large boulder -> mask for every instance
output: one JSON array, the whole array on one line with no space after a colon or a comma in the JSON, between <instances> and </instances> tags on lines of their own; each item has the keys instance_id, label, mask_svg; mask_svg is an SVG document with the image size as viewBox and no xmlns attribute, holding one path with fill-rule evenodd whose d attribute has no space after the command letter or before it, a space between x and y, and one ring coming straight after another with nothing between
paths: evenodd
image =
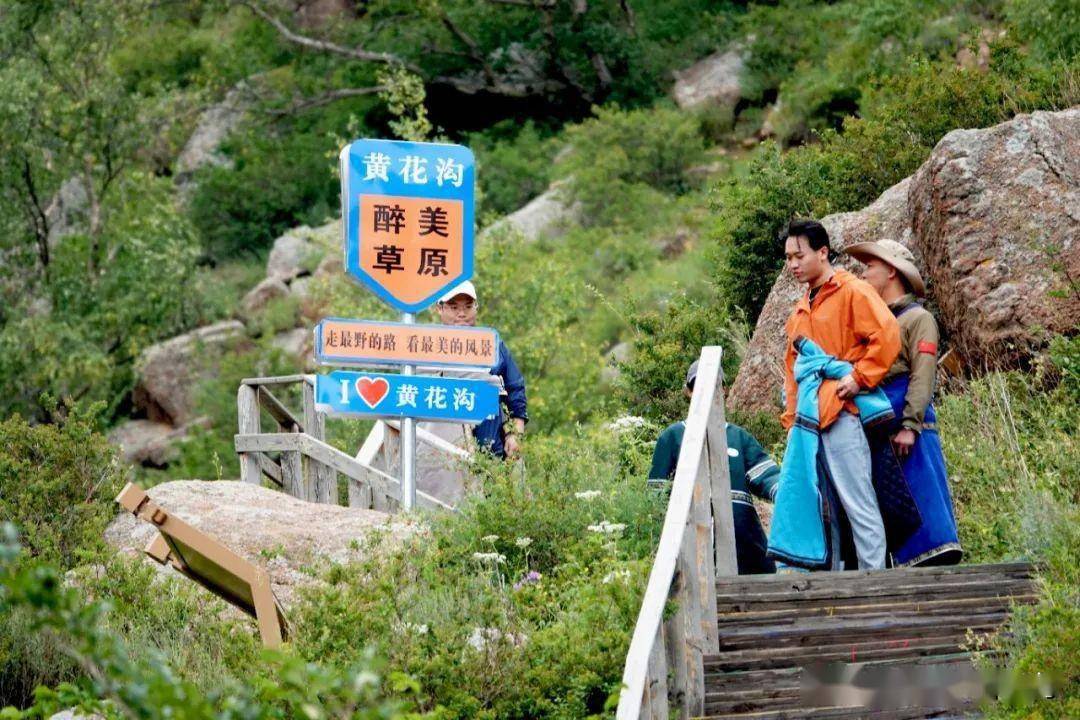
<instances>
[{"instance_id":1,"label":"large boulder","mask_svg":"<svg viewBox=\"0 0 1080 720\"><path fill-rule=\"evenodd\" d=\"M914 176L909 202L912 225L944 327L948 329L952 345L971 366L1019 360L1046 341L1046 334L1077 330L1080 313L1080 296L1075 287L1080 274L1080 107L1060 112L1035 112L984 130L956 130L946 135Z\"/></svg>"},{"instance_id":2,"label":"large boulder","mask_svg":"<svg viewBox=\"0 0 1080 720\"><path fill-rule=\"evenodd\" d=\"M783 358L786 341L785 324L793 306L804 290L785 269L779 274L760 315L756 327L728 396L731 406L748 411L774 411L779 407L783 380ZM912 248L912 236L907 214L908 192L911 182L909 178L888 189L871 205L860 211L834 214L821 219L828 232L834 248L841 249L855 243L890 238ZM838 265L852 269L858 264L842 254Z\"/></svg>"},{"instance_id":3,"label":"large boulder","mask_svg":"<svg viewBox=\"0 0 1080 720\"><path fill-rule=\"evenodd\" d=\"M224 354L247 342L243 324L238 321L231 320L200 328L147 348L142 354L137 365L137 380L133 395L134 405L151 420L179 427L193 420L194 394L199 383L215 375L218 361Z\"/></svg>"},{"instance_id":4,"label":"large boulder","mask_svg":"<svg viewBox=\"0 0 1080 720\"><path fill-rule=\"evenodd\" d=\"M206 166L216 166L231 167L231 162L220 150L221 145L230 133L239 125L249 105L249 93L245 83L241 83L229 91L223 100L204 111L199 117L195 129L177 158L174 169L175 181L180 188L187 188L197 170Z\"/></svg>"},{"instance_id":5,"label":"large boulder","mask_svg":"<svg viewBox=\"0 0 1080 720\"><path fill-rule=\"evenodd\" d=\"M316 228L302 226L292 229L275 239L267 264L267 276L289 284L296 278L312 274L316 269L325 255L333 249L339 249L341 241L341 221L337 220Z\"/></svg>"},{"instance_id":6,"label":"large boulder","mask_svg":"<svg viewBox=\"0 0 1080 720\"><path fill-rule=\"evenodd\" d=\"M267 277L262 280L245 295L240 304L240 312L243 317L250 318L257 314L274 300L288 296L290 291L290 287L277 277Z\"/></svg>"},{"instance_id":7,"label":"large boulder","mask_svg":"<svg viewBox=\"0 0 1080 720\"><path fill-rule=\"evenodd\" d=\"M733 112L742 94L742 82L741 77L745 67L745 53L741 47L733 47L706 57L686 69L674 72L676 82L672 89L672 95L677 105L683 109L693 109L709 107L719 107Z\"/></svg>"},{"instance_id":8,"label":"large boulder","mask_svg":"<svg viewBox=\"0 0 1080 720\"><path fill-rule=\"evenodd\" d=\"M374 510L310 503L270 489L236 481L172 481L147 489L149 496L165 510L211 536L245 559L263 567L268 571L277 598L287 608L295 601L297 588L316 582L319 566L329 563L341 563L356 559L373 548L362 543L367 538L382 537L381 542L395 543L420 529L417 524ZM155 536L155 527L123 511L105 530L106 542L121 551L137 556Z\"/></svg>"},{"instance_id":9,"label":"large boulder","mask_svg":"<svg viewBox=\"0 0 1080 720\"><path fill-rule=\"evenodd\" d=\"M143 419L135 419L123 423L112 430L108 436L109 441L119 449L121 460L128 463L157 467L163 467L176 458L178 450L173 441L184 432L167 423Z\"/></svg>"},{"instance_id":10,"label":"large boulder","mask_svg":"<svg viewBox=\"0 0 1080 720\"><path fill-rule=\"evenodd\" d=\"M511 229L517 232L527 241L534 241L542 238L555 239L563 236L566 232L579 219L579 207L566 201L564 185L557 183L522 207L499 220L486 229L483 234L497 234Z\"/></svg>"},{"instance_id":11,"label":"large boulder","mask_svg":"<svg viewBox=\"0 0 1080 720\"><path fill-rule=\"evenodd\" d=\"M891 188L866 209L822 218L835 248L889 237L910 248L929 286L929 294L950 347L968 368L1023 361L1053 333L1075 332L1080 311L1080 296L1074 288L1080 273L1080 107L1062 111L1021 115L991 128L953 131L943 138L916 174ZM779 405L786 318L801 291L788 272L782 271L771 290L728 398L734 408L774 411ZM856 267L857 263L842 259L841 265Z\"/></svg>"}]
</instances>

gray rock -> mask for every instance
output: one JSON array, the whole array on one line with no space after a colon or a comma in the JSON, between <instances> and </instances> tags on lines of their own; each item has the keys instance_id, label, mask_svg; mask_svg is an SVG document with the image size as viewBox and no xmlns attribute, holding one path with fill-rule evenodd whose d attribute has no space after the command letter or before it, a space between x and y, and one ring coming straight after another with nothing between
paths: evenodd
<instances>
[{"instance_id":1,"label":"gray rock","mask_svg":"<svg viewBox=\"0 0 1080 720\"><path fill-rule=\"evenodd\" d=\"M509 230L519 233L526 241L534 241L542 238L555 239L563 236L569 227L578 221L580 209L575 205L568 205L564 197L563 184L553 184L550 188L516 211L504 217L485 230L483 234L498 234Z\"/></svg>"},{"instance_id":2,"label":"gray rock","mask_svg":"<svg viewBox=\"0 0 1080 720\"><path fill-rule=\"evenodd\" d=\"M135 419L123 423L112 430L108 436L109 441L120 449L120 457L123 462L156 467L163 467L176 458L177 449L171 441L176 437L177 429L170 424L143 419Z\"/></svg>"},{"instance_id":3,"label":"gray rock","mask_svg":"<svg viewBox=\"0 0 1080 720\"><path fill-rule=\"evenodd\" d=\"M298 370L310 367L314 365L313 350L314 339L312 330L304 328L296 328L276 334L271 342L273 346L296 360Z\"/></svg>"},{"instance_id":4,"label":"gray rock","mask_svg":"<svg viewBox=\"0 0 1080 720\"><path fill-rule=\"evenodd\" d=\"M603 383L610 385L617 381L620 376L619 364L629 362L633 352L633 347L632 343L624 341L617 344L610 349L605 355L605 361L603 369L601 371L601 379Z\"/></svg>"},{"instance_id":5,"label":"gray rock","mask_svg":"<svg viewBox=\"0 0 1080 720\"><path fill-rule=\"evenodd\" d=\"M55 247L62 238L81 231L88 227L88 216L89 196L82 178L77 176L68 179L62 184L44 211L49 227L47 240L50 248Z\"/></svg>"},{"instance_id":6,"label":"gray rock","mask_svg":"<svg viewBox=\"0 0 1080 720\"><path fill-rule=\"evenodd\" d=\"M265 568L270 576L275 595L286 609L294 603L298 588L317 582L317 571L322 565L359 559L373 548L362 545L366 539L385 533L384 543L394 544L422 528L414 521L402 520L374 510L310 503L274 490L236 481L189 481L168 482L147 489L149 496L165 510L211 536L242 557ZM121 551L138 556L155 535L155 527L123 511L105 530L106 542Z\"/></svg>"},{"instance_id":7,"label":"gray rock","mask_svg":"<svg viewBox=\"0 0 1080 720\"><path fill-rule=\"evenodd\" d=\"M235 130L246 113L249 104L247 85L242 82L228 92L223 100L204 111L199 117L195 129L177 158L174 169L175 182L182 188L189 186L195 172L205 166L216 166L231 167L231 162L219 149L229 134Z\"/></svg>"},{"instance_id":8,"label":"gray rock","mask_svg":"<svg viewBox=\"0 0 1080 720\"><path fill-rule=\"evenodd\" d=\"M275 277L267 277L247 293L242 300L240 310L243 317L249 318L265 308L268 303L275 299L287 296L290 290L288 286L281 280Z\"/></svg>"},{"instance_id":9,"label":"gray rock","mask_svg":"<svg viewBox=\"0 0 1080 720\"><path fill-rule=\"evenodd\" d=\"M742 94L742 83L741 78L745 65L744 50L740 47L734 47L718 52L699 61L686 69L674 72L676 82L672 89L672 95L677 105L683 109L694 109L706 107L716 107L734 110Z\"/></svg>"},{"instance_id":10,"label":"gray rock","mask_svg":"<svg viewBox=\"0 0 1080 720\"><path fill-rule=\"evenodd\" d=\"M177 428L193 420L194 394L199 383L215 375L218 361L227 352L247 342L243 324L238 321L232 320L197 329L145 349L136 365L137 379L133 395L134 404L151 420L168 423Z\"/></svg>"},{"instance_id":11,"label":"gray rock","mask_svg":"<svg viewBox=\"0 0 1080 720\"><path fill-rule=\"evenodd\" d=\"M340 220L318 228L302 226L290 230L275 240L267 264L267 277L287 283L298 277L311 274L328 251L327 242L332 234L332 229L337 228L335 243L340 248Z\"/></svg>"},{"instance_id":12,"label":"gray rock","mask_svg":"<svg viewBox=\"0 0 1080 720\"><path fill-rule=\"evenodd\" d=\"M908 204L913 228L940 313L940 321L949 331L951 341L970 367L1014 362L1027 356L1045 342L1048 334L1075 331L1080 313L1080 295L1074 285L1080 274L1080 111L1079 107L1059 112L1037 112L982 130L957 130L945 135L914 177Z\"/></svg>"}]
</instances>

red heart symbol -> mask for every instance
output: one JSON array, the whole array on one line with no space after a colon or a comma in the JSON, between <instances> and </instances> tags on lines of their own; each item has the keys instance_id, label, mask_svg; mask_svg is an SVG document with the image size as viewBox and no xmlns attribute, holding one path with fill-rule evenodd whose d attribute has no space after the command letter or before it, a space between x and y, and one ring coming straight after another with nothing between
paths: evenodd
<instances>
[{"instance_id":1,"label":"red heart symbol","mask_svg":"<svg viewBox=\"0 0 1080 720\"><path fill-rule=\"evenodd\" d=\"M364 376L359 378L355 382L355 387L360 396L369 407L373 409L385 398L389 391L389 382L384 378L372 378Z\"/></svg>"}]
</instances>

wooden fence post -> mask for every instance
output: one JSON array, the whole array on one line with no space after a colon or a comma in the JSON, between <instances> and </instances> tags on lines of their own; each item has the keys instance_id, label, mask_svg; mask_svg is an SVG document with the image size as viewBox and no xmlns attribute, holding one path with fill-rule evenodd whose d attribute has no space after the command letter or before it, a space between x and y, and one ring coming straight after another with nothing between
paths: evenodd
<instances>
[{"instance_id":1,"label":"wooden fence post","mask_svg":"<svg viewBox=\"0 0 1080 720\"><path fill-rule=\"evenodd\" d=\"M329 466L309 458L307 468L308 474L306 484L315 502L326 504L337 504L337 472ZM325 415L317 411L315 405L314 385L305 378L302 384L304 427L306 433L317 440L325 442Z\"/></svg>"},{"instance_id":2,"label":"wooden fence post","mask_svg":"<svg viewBox=\"0 0 1080 720\"><path fill-rule=\"evenodd\" d=\"M243 435L261 433L260 412L255 388L246 384L240 384L237 396L238 420L238 433ZM242 482L261 485L261 476L260 467L255 453L239 453L240 467L240 478Z\"/></svg>"},{"instance_id":3,"label":"wooden fence post","mask_svg":"<svg viewBox=\"0 0 1080 720\"><path fill-rule=\"evenodd\" d=\"M707 458L711 483L711 501L714 524L714 541L715 573L717 578L736 575L738 571L731 500L731 486L728 462L727 432L722 383L718 380L711 403L706 433ZM715 591L712 599L715 606Z\"/></svg>"}]
</instances>

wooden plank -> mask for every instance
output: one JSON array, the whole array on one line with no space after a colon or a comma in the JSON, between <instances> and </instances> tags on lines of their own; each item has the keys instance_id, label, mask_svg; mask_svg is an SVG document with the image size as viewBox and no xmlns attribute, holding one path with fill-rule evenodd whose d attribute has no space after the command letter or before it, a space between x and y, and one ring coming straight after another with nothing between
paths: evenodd
<instances>
[{"instance_id":1,"label":"wooden plank","mask_svg":"<svg viewBox=\"0 0 1080 720\"><path fill-rule=\"evenodd\" d=\"M710 652L719 649L718 641L717 610L715 590L714 539L714 526L711 501L712 481L707 447L703 449L695 484L689 524L684 537L688 563L693 562L693 568L688 578L690 588L695 594L692 611L696 614L698 625L696 636L701 638L701 652ZM730 501L727 505L730 512Z\"/></svg>"},{"instance_id":2,"label":"wooden plank","mask_svg":"<svg viewBox=\"0 0 1080 720\"><path fill-rule=\"evenodd\" d=\"M237 396L238 430L239 435L258 435L261 431L261 426L256 392L251 386L241 384ZM248 452L242 452L237 448L239 455L241 481L251 484L261 485L261 474L259 464L255 456Z\"/></svg>"},{"instance_id":3,"label":"wooden plank","mask_svg":"<svg viewBox=\"0 0 1080 720\"><path fill-rule=\"evenodd\" d=\"M940 636L912 638L905 644L894 639L804 647L761 648L734 651L704 658L706 673L774 668L797 667L810 662L861 662L892 658L914 658L919 656L952 654L962 651L968 635L964 632L946 632Z\"/></svg>"},{"instance_id":4,"label":"wooden plank","mask_svg":"<svg viewBox=\"0 0 1080 720\"><path fill-rule=\"evenodd\" d=\"M337 504L337 473L335 468L313 459L308 470L311 474L309 481L312 485L314 501L323 504ZM305 382L302 387L304 426L309 436L321 442L325 440L325 414L318 412L315 406L314 386Z\"/></svg>"},{"instance_id":5,"label":"wooden plank","mask_svg":"<svg viewBox=\"0 0 1080 720\"><path fill-rule=\"evenodd\" d=\"M742 626L790 624L802 619L816 617L854 617L880 615L884 616L952 614L963 611L981 611L1000 608L1007 609L1014 604L1032 604L1039 600L1038 594L1030 594L983 598L960 597L940 600L903 600L892 602L863 604L862 597L850 602L858 604L842 604L814 607L801 607L773 610L758 610L718 614L718 623L721 628Z\"/></svg>"},{"instance_id":6,"label":"wooden plank","mask_svg":"<svg viewBox=\"0 0 1080 720\"><path fill-rule=\"evenodd\" d=\"M822 608L837 607L845 603L866 603L870 601L883 603L892 602L941 600L951 597L971 599L981 598L989 600L1026 596L1036 592L1036 586L1031 584L1018 583L1014 586L1006 586L1000 585L969 589L962 592L942 593L926 590L878 596L872 599L861 596L855 596L851 598L823 598L791 599L780 601L773 600L760 602L750 601L718 604L718 611L721 615L732 613L766 610Z\"/></svg>"},{"instance_id":7,"label":"wooden plank","mask_svg":"<svg viewBox=\"0 0 1080 720\"><path fill-rule=\"evenodd\" d=\"M278 452L297 451L301 450L302 433L263 433L254 435L246 434L239 434L234 437L234 446L238 452Z\"/></svg>"},{"instance_id":8,"label":"wooden plank","mask_svg":"<svg viewBox=\"0 0 1080 720\"><path fill-rule=\"evenodd\" d=\"M295 417L289 409L268 390L260 385L257 390L259 403L262 408L266 409L278 424L282 431L289 432L306 432L305 426Z\"/></svg>"},{"instance_id":9,"label":"wooden plank","mask_svg":"<svg viewBox=\"0 0 1080 720\"><path fill-rule=\"evenodd\" d=\"M940 595L951 594L962 594L969 591L990 588L1028 588L1033 586L1033 580L1029 578L1009 578L1005 577L985 578L974 577L970 580L955 580L948 578L918 583L886 585L880 587L873 585L857 586L818 587L792 591L781 590L776 592L748 594L742 593L717 593L717 604L732 602L780 602L794 600L867 598L922 593L933 591Z\"/></svg>"},{"instance_id":10,"label":"wooden plank","mask_svg":"<svg viewBox=\"0 0 1080 720\"><path fill-rule=\"evenodd\" d=\"M303 458L302 453L298 450L283 451L280 462L282 470L282 488L285 493L293 497L303 500L308 500L305 496Z\"/></svg>"},{"instance_id":11,"label":"wooden plank","mask_svg":"<svg viewBox=\"0 0 1080 720\"><path fill-rule=\"evenodd\" d=\"M720 644L722 649L733 649L745 647L759 647L766 643L771 647L789 646L793 644L805 646L843 641L847 639L867 639L896 636L915 637L926 634L939 634L944 629L967 629L995 627L1003 623L1008 617L1008 610L1002 609L997 611L965 615L814 619L788 626L769 626L737 628L720 633Z\"/></svg>"},{"instance_id":12,"label":"wooden plank","mask_svg":"<svg viewBox=\"0 0 1080 720\"><path fill-rule=\"evenodd\" d=\"M700 374L694 390L679 459L658 546L629 647L623 673L622 682L626 690L619 703L616 713L617 720L635 720L640 714L640 703L648 673L648 664L657 629L661 624L681 552L694 494L694 488L705 442L707 418L712 399L703 390L709 383L703 382ZM669 647L669 656L677 650ZM665 642L671 638L670 634L665 636Z\"/></svg>"},{"instance_id":13,"label":"wooden plank","mask_svg":"<svg viewBox=\"0 0 1080 720\"><path fill-rule=\"evenodd\" d=\"M368 509L372 508L372 488L370 483L359 481L346 475L348 499L349 507L354 507Z\"/></svg>"},{"instance_id":14,"label":"wooden plank","mask_svg":"<svg viewBox=\"0 0 1080 720\"><path fill-rule=\"evenodd\" d=\"M272 460L262 453L250 453L256 460L262 474L281 487L283 483L281 466L276 462Z\"/></svg>"},{"instance_id":15,"label":"wooden plank","mask_svg":"<svg viewBox=\"0 0 1080 720\"><path fill-rule=\"evenodd\" d=\"M457 446L443 438L421 427L417 426L415 430L417 441L427 444L443 452L464 459L471 457L471 452ZM400 425L399 421L393 420L385 420L386 425L400 432Z\"/></svg>"},{"instance_id":16,"label":"wooden plank","mask_svg":"<svg viewBox=\"0 0 1080 720\"><path fill-rule=\"evenodd\" d=\"M400 485L397 479L372 467L368 467L338 449L304 434L301 448L304 453L318 461L324 463L349 476L369 484L373 487L373 491L397 500L400 496ZM417 506L423 509L455 511L453 506L423 492L417 490Z\"/></svg>"},{"instance_id":17,"label":"wooden plank","mask_svg":"<svg viewBox=\"0 0 1080 720\"><path fill-rule=\"evenodd\" d=\"M647 680L644 690L641 706L642 716L645 720L667 720L669 713L668 696L668 669L662 629L658 628L649 657Z\"/></svg>"},{"instance_id":18,"label":"wooden plank","mask_svg":"<svg viewBox=\"0 0 1080 720\"><path fill-rule=\"evenodd\" d=\"M241 380L241 384L251 386L281 385L294 384L301 382L313 382L310 376L299 374L270 377L259 377L245 378Z\"/></svg>"},{"instance_id":19,"label":"wooden plank","mask_svg":"<svg viewBox=\"0 0 1080 720\"><path fill-rule=\"evenodd\" d=\"M947 575L991 574L995 573L1010 574L1018 572L1037 573L1039 568L1036 564L1024 562L961 565L955 566L874 570L859 570L834 572L818 571L808 573L747 575L719 579L717 585L719 591L729 587L731 591L752 590L756 586L767 586L775 584L796 584L800 587L807 587L817 584L834 585L860 578L875 578L883 583L904 578L932 577Z\"/></svg>"},{"instance_id":20,"label":"wooden plank","mask_svg":"<svg viewBox=\"0 0 1080 720\"><path fill-rule=\"evenodd\" d=\"M718 347L703 349L699 362L695 391L699 382L707 383L703 390L707 394L709 405L706 411L706 435L705 442L706 462L710 484L709 503L714 524L713 534L714 569L716 578L738 575L733 514L730 498L731 483L729 471L726 422L721 375L722 350Z\"/></svg>"}]
</instances>

